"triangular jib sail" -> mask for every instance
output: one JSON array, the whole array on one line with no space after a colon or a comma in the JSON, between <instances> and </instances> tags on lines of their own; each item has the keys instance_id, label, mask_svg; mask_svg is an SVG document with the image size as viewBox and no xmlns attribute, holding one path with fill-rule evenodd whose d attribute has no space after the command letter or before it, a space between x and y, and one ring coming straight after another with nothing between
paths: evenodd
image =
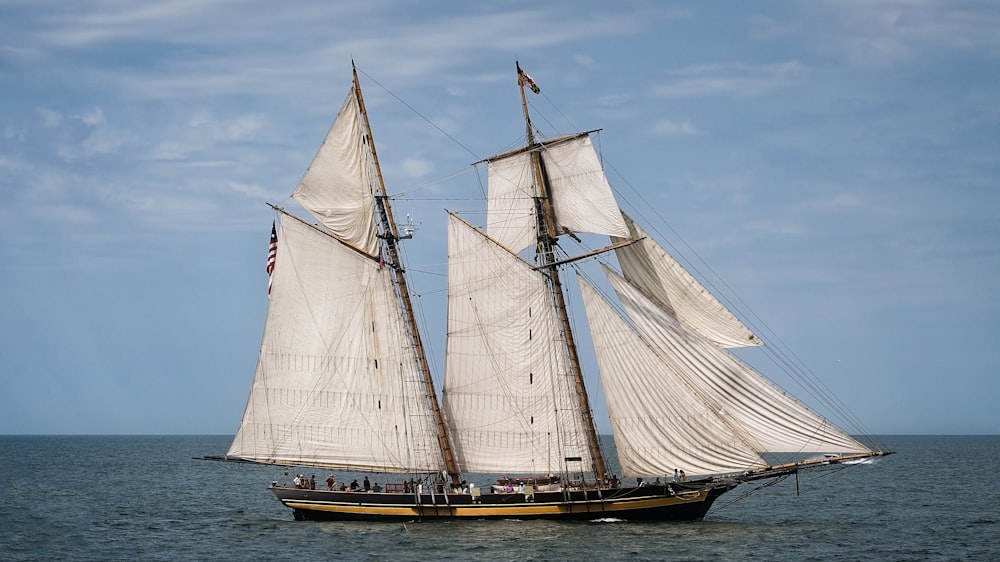
<instances>
[{"instance_id":1,"label":"triangular jib sail","mask_svg":"<svg viewBox=\"0 0 1000 562\"><path fill-rule=\"evenodd\" d=\"M629 477L670 474L675 468L682 467L691 474L723 473L739 471L766 464L757 453L704 403L692 396L692 390L674 375L666 359L629 327L626 323L589 284L581 279L584 301L603 384L622 474Z\"/></svg>"},{"instance_id":2,"label":"triangular jib sail","mask_svg":"<svg viewBox=\"0 0 1000 562\"><path fill-rule=\"evenodd\" d=\"M722 347L738 347L763 345L762 341L758 338L679 263L628 217L624 216L633 244L616 249L617 258L625 278L692 330L713 343ZM612 238L616 243L624 240L619 238Z\"/></svg>"},{"instance_id":3,"label":"triangular jib sail","mask_svg":"<svg viewBox=\"0 0 1000 562\"><path fill-rule=\"evenodd\" d=\"M704 474L734 472L766 466L761 453L867 453L869 449L784 392L742 362L686 326L673 315L615 273L607 269L608 276L632 324L626 324L589 286L584 292L587 311L623 473L638 476L670 473L673 468L684 467L688 472Z\"/></svg>"}]
</instances>

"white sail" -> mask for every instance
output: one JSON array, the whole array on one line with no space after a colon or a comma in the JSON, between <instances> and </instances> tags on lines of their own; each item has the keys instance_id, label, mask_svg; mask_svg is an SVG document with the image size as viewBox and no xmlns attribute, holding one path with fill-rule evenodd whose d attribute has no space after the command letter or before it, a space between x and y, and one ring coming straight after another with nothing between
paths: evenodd
<instances>
[{"instance_id":1,"label":"white sail","mask_svg":"<svg viewBox=\"0 0 1000 562\"><path fill-rule=\"evenodd\" d=\"M691 329L716 345L727 348L763 345L762 341L757 337L682 266L628 217L623 215L631 234L631 239L640 241L617 249L616 254L623 274L627 280L642 290ZM622 242L622 238L614 238L613 242Z\"/></svg>"},{"instance_id":2,"label":"white sail","mask_svg":"<svg viewBox=\"0 0 1000 562\"><path fill-rule=\"evenodd\" d=\"M669 374L649 373L651 377L671 376L672 384L685 385L713 413L758 452L829 453L866 453L870 450L730 354L693 332L620 276L606 268L610 280L634 328L669 367ZM713 454L711 448L705 448L705 455Z\"/></svg>"},{"instance_id":3,"label":"white sail","mask_svg":"<svg viewBox=\"0 0 1000 562\"><path fill-rule=\"evenodd\" d=\"M678 467L690 474L713 474L737 472L766 464L756 452L754 444L748 442L704 403L676 369L676 365L632 330L626 323L589 284L580 279L580 283L614 437L623 477L670 475Z\"/></svg>"},{"instance_id":4,"label":"white sail","mask_svg":"<svg viewBox=\"0 0 1000 562\"><path fill-rule=\"evenodd\" d=\"M443 465L430 409L392 281L392 271L296 219L282 213L279 241L261 350L243 421L227 455L262 462L297 463L386 471L440 470Z\"/></svg>"},{"instance_id":5,"label":"white sail","mask_svg":"<svg viewBox=\"0 0 1000 562\"><path fill-rule=\"evenodd\" d=\"M588 232L627 238L628 232L589 136L578 135L542 144L539 150L551 192L549 196L557 223L557 232ZM518 252L534 244L536 240L535 198L539 196L536 179L532 168L530 151L516 151L490 160L488 171L488 211L487 230L491 237L513 251Z\"/></svg>"},{"instance_id":6,"label":"white sail","mask_svg":"<svg viewBox=\"0 0 1000 562\"><path fill-rule=\"evenodd\" d=\"M368 146L362 118L355 92L352 88L315 157L291 196L338 238L372 255L376 254L378 245L373 190L373 158Z\"/></svg>"},{"instance_id":7,"label":"white sail","mask_svg":"<svg viewBox=\"0 0 1000 562\"><path fill-rule=\"evenodd\" d=\"M487 231L491 237L516 252L520 251L536 242L536 223L533 198L535 194L533 171L528 153L522 153L517 155L488 162L488 194Z\"/></svg>"},{"instance_id":8,"label":"white sail","mask_svg":"<svg viewBox=\"0 0 1000 562\"><path fill-rule=\"evenodd\" d=\"M566 353L552 299L543 276L521 260L452 215L449 219L449 263L448 326L443 403L460 470L468 472L561 473L564 457L581 457L581 466L589 470L592 464L586 443Z\"/></svg>"}]
</instances>

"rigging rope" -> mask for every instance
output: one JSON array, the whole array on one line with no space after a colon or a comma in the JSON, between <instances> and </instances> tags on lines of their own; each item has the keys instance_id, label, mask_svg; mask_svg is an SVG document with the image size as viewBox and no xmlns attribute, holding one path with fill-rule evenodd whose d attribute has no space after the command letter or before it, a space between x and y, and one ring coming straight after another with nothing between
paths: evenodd
<instances>
[{"instance_id":1,"label":"rigging rope","mask_svg":"<svg viewBox=\"0 0 1000 562\"><path fill-rule=\"evenodd\" d=\"M741 495L731 499L727 502L723 504L717 504L705 514L710 515L727 507L737 502L741 501L763 489L770 487L786 479L791 474L786 474L758 486Z\"/></svg>"},{"instance_id":2,"label":"rigging rope","mask_svg":"<svg viewBox=\"0 0 1000 562\"><path fill-rule=\"evenodd\" d=\"M622 181L641 202L643 206L629 205L632 213L641 218L665 245L669 247L675 258L683 254L667 237L662 235L655 226L656 222L648 220L643 214L644 209L658 219L658 224L663 224L697 261L686 260L685 267L696 273L705 286L727 306L740 311L742 318L752 330L760 334L767 334L767 339L775 345L762 346L764 354L779 368L799 384L803 389L838 416L843 424L850 427L852 432L872 442L868 445L880 450L884 448L861 421L825 384L739 296L678 232L659 214L654 206L610 163L602 155L602 161L608 169L613 170ZM620 190L613 187L614 192L627 202L628 200ZM702 273L698 264L710 274ZM713 283L714 278L722 290Z\"/></svg>"},{"instance_id":3,"label":"rigging rope","mask_svg":"<svg viewBox=\"0 0 1000 562\"><path fill-rule=\"evenodd\" d=\"M465 145L456 139L432 121L403 100L393 92L369 75L363 69L357 68L358 72L364 75L370 81L375 84L410 110L457 145L477 159L479 156Z\"/></svg>"}]
</instances>

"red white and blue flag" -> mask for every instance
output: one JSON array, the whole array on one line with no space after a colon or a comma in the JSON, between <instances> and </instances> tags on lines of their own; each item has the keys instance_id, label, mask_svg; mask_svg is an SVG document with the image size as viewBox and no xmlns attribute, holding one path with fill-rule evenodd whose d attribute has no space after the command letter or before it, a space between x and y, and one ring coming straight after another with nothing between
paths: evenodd
<instances>
[{"instance_id":1,"label":"red white and blue flag","mask_svg":"<svg viewBox=\"0 0 1000 562\"><path fill-rule=\"evenodd\" d=\"M268 294L270 294L271 286L271 276L275 266L277 250L277 245L278 241L275 224L272 222L272 229L269 246L266 269L268 276Z\"/></svg>"}]
</instances>

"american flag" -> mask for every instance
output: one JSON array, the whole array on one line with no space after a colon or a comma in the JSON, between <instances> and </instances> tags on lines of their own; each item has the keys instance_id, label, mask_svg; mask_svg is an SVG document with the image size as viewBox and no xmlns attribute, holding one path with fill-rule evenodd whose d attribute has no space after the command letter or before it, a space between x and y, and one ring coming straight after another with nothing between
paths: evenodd
<instances>
[{"instance_id":1,"label":"american flag","mask_svg":"<svg viewBox=\"0 0 1000 562\"><path fill-rule=\"evenodd\" d=\"M277 244L278 240L275 225L273 221L267 260L266 270L268 274L268 294L270 294L271 286L271 275L274 269L275 265L277 250Z\"/></svg>"}]
</instances>

